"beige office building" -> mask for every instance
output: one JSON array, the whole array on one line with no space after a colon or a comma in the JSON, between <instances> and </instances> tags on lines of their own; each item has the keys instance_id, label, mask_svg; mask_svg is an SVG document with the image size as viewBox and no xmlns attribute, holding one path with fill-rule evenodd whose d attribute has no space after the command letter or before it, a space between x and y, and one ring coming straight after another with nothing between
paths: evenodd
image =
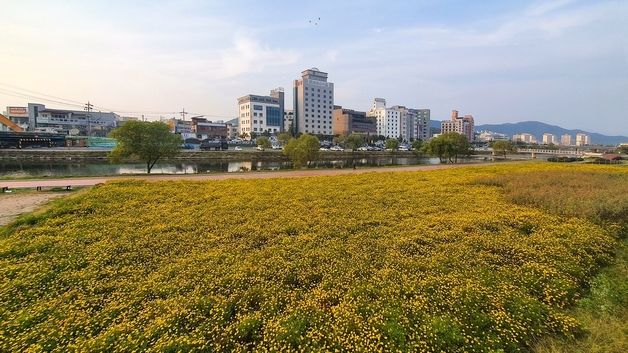
<instances>
[{"instance_id":1,"label":"beige office building","mask_svg":"<svg viewBox=\"0 0 628 353\"><path fill-rule=\"evenodd\" d=\"M293 127L295 132L326 135L333 135L332 127L334 100L334 84L327 81L328 74L315 68L311 68L302 72L302 78L294 81L294 122Z\"/></svg>"}]
</instances>

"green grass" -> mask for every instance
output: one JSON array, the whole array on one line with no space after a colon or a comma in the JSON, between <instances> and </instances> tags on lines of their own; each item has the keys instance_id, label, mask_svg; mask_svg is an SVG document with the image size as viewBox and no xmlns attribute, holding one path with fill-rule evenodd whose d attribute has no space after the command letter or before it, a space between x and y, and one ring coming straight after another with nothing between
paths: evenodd
<instances>
[{"instance_id":1,"label":"green grass","mask_svg":"<svg viewBox=\"0 0 628 353\"><path fill-rule=\"evenodd\" d=\"M615 262L602 270L591 282L588 292L569 313L581 323L581 331L575 337L553 336L547 337L533 344L531 351L537 353L619 353L628 352L628 197L628 183L621 173L580 172L576 178L567 170L562 170L498 175L478 182L485 185L494 185L502 187L506 198L512 202L541 208L553 213L568 216L586 218L607 228L618 227L617 235L623 239L616 253Z\"/></svg>"}]
</instances>

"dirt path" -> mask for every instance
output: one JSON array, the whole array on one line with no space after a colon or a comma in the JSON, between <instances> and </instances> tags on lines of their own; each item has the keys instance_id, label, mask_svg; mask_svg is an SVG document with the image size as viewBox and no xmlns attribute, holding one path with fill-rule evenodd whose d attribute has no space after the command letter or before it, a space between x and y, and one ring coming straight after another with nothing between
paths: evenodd
<instances>
[{"instance_id":1,"label":"dirt path","mask_svg":"<svg viewBox=\"0 0 628 353\"><path fill-rule=\"evenodd\" d=\"M56 193L42 192L34 193L25 192L27 193L4 194L0 194L0 226L6 225L16 218L21 214L28 213L33 211L50 200L67 195L66 193L54 192Z\"/></svg>"}]
</instances>

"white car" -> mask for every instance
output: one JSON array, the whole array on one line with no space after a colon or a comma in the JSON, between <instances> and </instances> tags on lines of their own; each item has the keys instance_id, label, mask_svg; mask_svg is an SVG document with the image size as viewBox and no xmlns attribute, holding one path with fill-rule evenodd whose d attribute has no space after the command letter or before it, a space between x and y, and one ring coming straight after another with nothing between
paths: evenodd
<instances>
[{"instance_id":1,"label":"white car","mask_svg":"<svg viewBox=\"0 0 628 353\"><path fill-rule=\"evenodd\" d=\"M242 148L238 146L235 146L234 149L234 151L242 151Z\"/></svg>"},{"instance_id":2,"label":"white car","mask_svg":"<svg viewBox=\"0 0 628 353\"><path fill-rule=\"evenodd\" d=\"M255 148L260 151L264 151L265 150L264 147L263 147L259 145Z\"/></svg>"},{"instance_id":3,"label":"white car","mask_svg":"<svg viewBox=\"0 0 628 353\"><path fill-rule=\"evenodd\" d=\"M357 151L368 151L368 148L364 146L357 148Z\"/></svg>"},{"instance_id":4,"label":"white car","mask_svg":"<svg viewBox=\"0 0 628 353\"><path fill-rule=\"evenodd\" d=\"M338 146L333 146L329 149L332 151L344 151L344 149L342 147Z\"/></svg>"}]
</instances>

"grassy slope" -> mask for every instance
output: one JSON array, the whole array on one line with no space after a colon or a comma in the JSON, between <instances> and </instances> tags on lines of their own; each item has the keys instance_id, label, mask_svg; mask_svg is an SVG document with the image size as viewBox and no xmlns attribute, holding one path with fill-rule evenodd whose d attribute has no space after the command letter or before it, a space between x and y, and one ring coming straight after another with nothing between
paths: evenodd
<instances>
[{"instance_id":1,"label":"grassy slope","mask_svg":"<svg viewBox=\"0 0 628 353\"><path fill-rule=\"evenodd\" d=\"M568 170L546 172L502 175L482 180L483 184L496 185L504 188L506 198L515 203L535 206L557 214L586 218L607 227L622 227L619 233L623 239L617 250L615 261L611 266L605 268L591 281L589 290L586 296L577 302L576 306L570 313L581 323L582 331L577 337L547 337L534 344L532 351L538 353L622 353L628 351L628 241L626 233L628 229L628 186L621 174L603 174L587 172L580 173L576 179L570 176Z\"/></svg>"}]
</instances>

